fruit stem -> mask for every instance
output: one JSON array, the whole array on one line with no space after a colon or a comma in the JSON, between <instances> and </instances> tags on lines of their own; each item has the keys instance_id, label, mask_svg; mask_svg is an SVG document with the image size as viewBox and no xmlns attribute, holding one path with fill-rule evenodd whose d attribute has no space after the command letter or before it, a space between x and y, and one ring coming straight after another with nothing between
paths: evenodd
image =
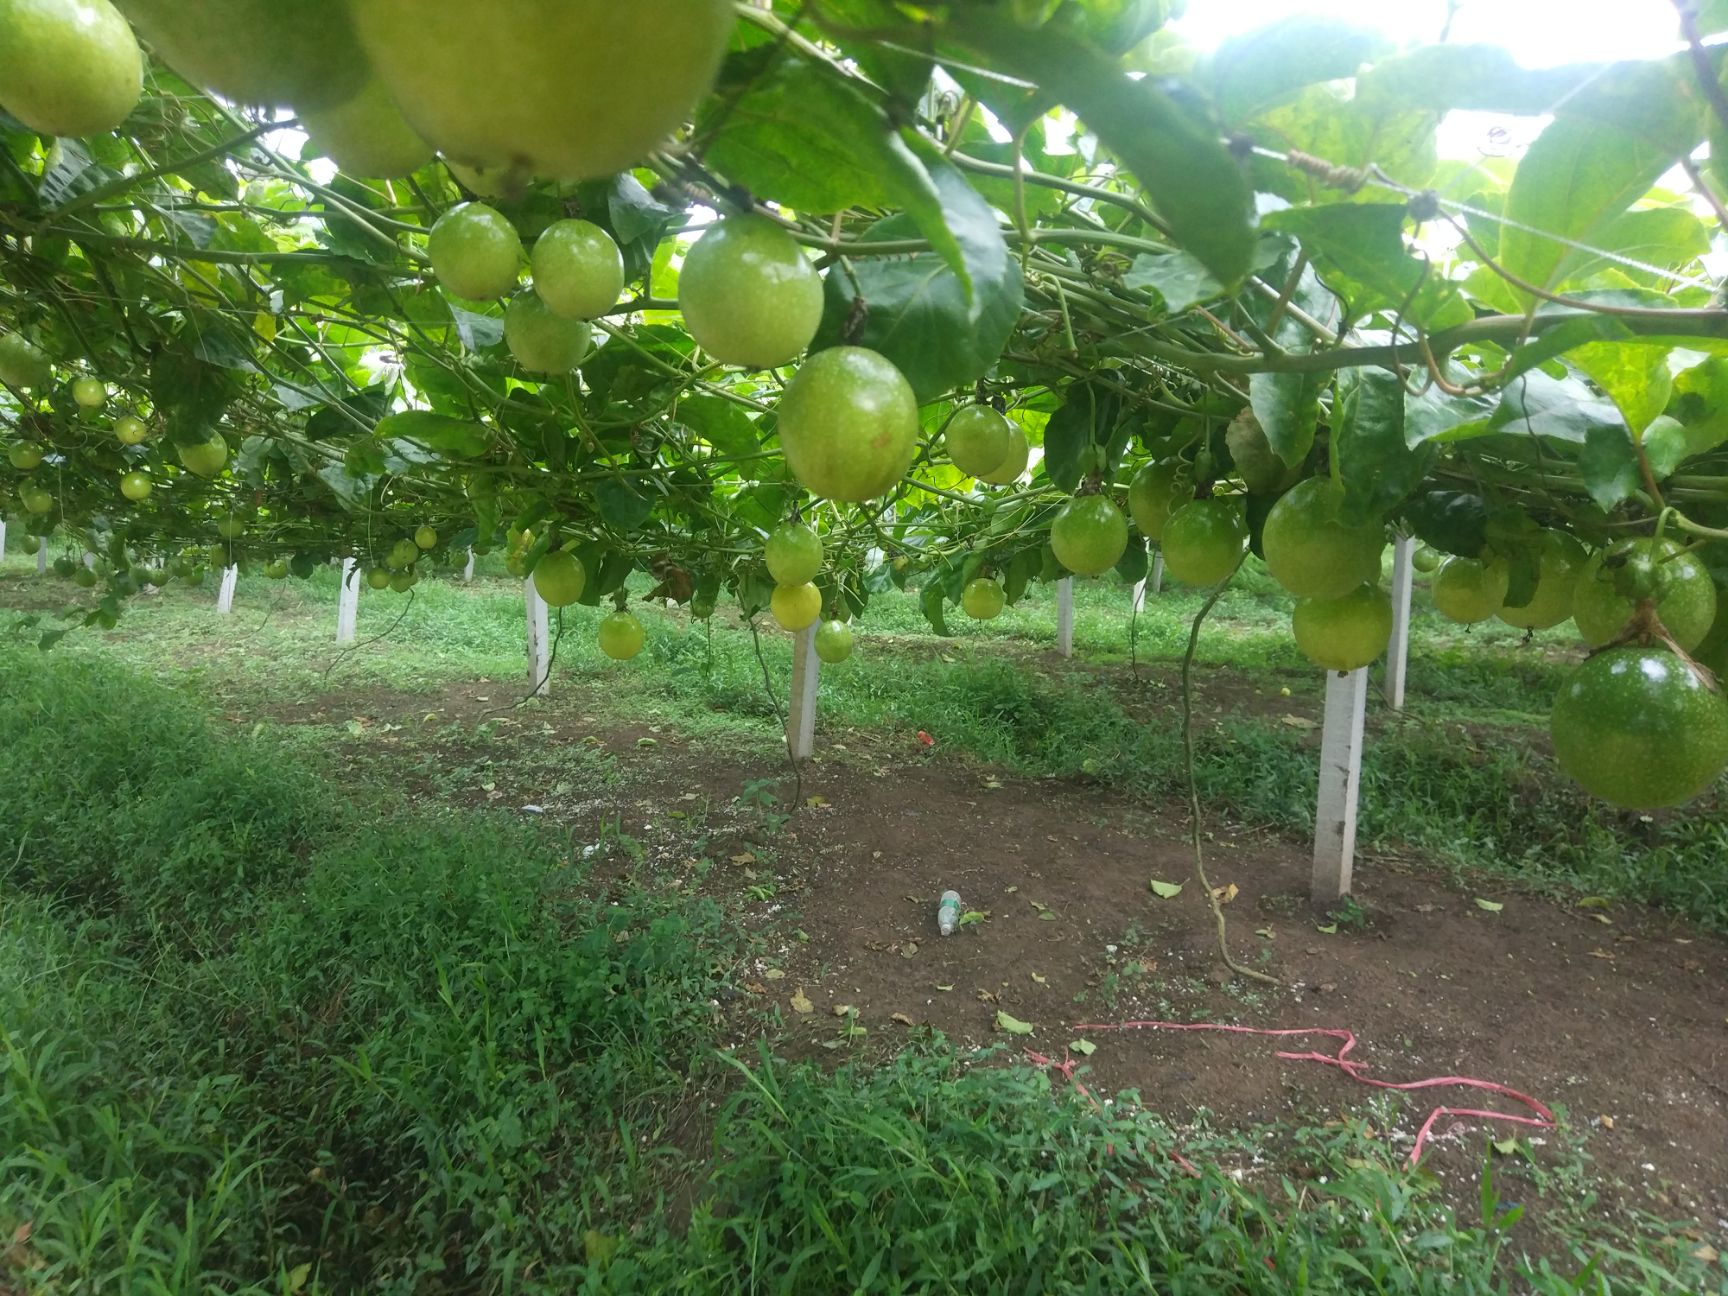
<instances>
[{"instance_id":1,"label":"fruit stem","mask_svg":"<svg viewBox=\"0 0 1728 1296\"><path fill-rule=\"evenodd\" d=\"M1212 888L1204 866L1201 811L1194 769L1194 757L1191 672L1204 620L1225 592L1235 573L1234 569L1207 597L1192 622L1189 639L1181 670L1182 708L1182 740L1191 824L1191 838L1195 875L1207 899L1216 924L1218 944L1222 963L1234 974L1273 985L1281 984L1275 977L1243 966L1234 960L1228 946L1226 921L1219 898Z\"/></svg>"}]
</instances>

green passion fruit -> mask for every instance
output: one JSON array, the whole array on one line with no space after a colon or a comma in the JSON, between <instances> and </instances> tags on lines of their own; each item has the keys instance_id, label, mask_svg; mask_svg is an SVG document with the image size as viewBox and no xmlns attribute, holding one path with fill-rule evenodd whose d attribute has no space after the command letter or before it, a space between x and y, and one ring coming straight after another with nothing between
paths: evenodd
<instances>
[{"instance_id":1,"label":"green passion fruit","mask_svg":"<svg viewBox=\"0 0 1728 1296\"><path fill-rule=\"evenodd\" d=\"M970 476L981 478L1003 466L1009 455L1013 427L1004 415L988 405L976 404L959 408L948 422L944 435L948 454L955 467Z\"/></svg>"},{"instance_id":2,"label":"green passion fruit","mask_svg":"<svg viewBox=\"0 0 1728 1296\"><path fill-rule=\"evenodd\" d=\"M1621 541L1591 556L1578 574L1573 593L1572 616L1582 637L1590 646L1603 646L1622 634L1635 610L1635 601L1620 589L1623 570L1642 565L1652 574L1650 594L1654 598L1656 614L1680 648L1690 652L1702 642L1715 620L1718 599L1708 570L1697 557L1672 540L1634 539Z\"/></svg>"},{"instance_id":3,"label":"green passion fruit","mask_svg":"<svg viewBox=\"0 0 1728 1296\"><path fill-rule=\"evenodd\" d=\"M816 495L847 502L865 502L887 492L908 469L916 451L920 427L916 399L909 384L893 364L877 352L859 347L841 346L822 351L806 359L787 386L778 407L778 430L786 463L801 484Z\"/></svg>"},{"instance_id":4,"label":"green passion fruit","mask_svg":"<svg viewBox=\"0 0 1728 1296\"><path fill-rule=\"evenodd\" d=\"M447 291L459 298L478 301L502 297L515 287L523 259L522 245L515 229L504 215L486 204L470 202L451 207L436 220L428 239L428 252L436 279Z\"/></svg>"},{"instance_id":5,"label":"green passion fruit","mask_svg":"<svg viewBox=\"0 0 1728 1296\"><path fill-rule=\"evenodd\" d=\"M815 531L802 523L786 522L769 534L764 549L764 557L770 574L779 585L801 585L812 581L822 568L824 557L822 542Z\"/></svg>"},{"instance_id":6,"label":"green passion fruit","mask_svg":"<svg viewBox=\"0 0 1728 1296\"><path fill-rule=\"evenodd\" d=\"M1628 809L1649 810L1682 804L1710 787L1728 764L1728 703L1679 657L1662 647L1621 647L1600 652L1573 671L1562 686L1551 715L1550 730L1559 767L1593 795Z\"/></svg>"},{"instance_id":7,"label":"green passion fruit","mask_svg":"<svg viewBox=\"0 0 1728 1296\"><path fill-rule=\"evenodd\" d=\"M814 583L806 583L794 585L777 585L770 598L770 610L775 620L785 630L795 632L803 630L816 622L821 612L822 599L820 591Z\"/></svg>"},{"instance_id":8,"label":"green passion fruit","mask_svg":"<svg viewBox=\"0 0 1728 1296\"><path fill-rule=\"evenodd\" d=\"M46 354L18 333L0 333L0 381L15 387L30 389L45 387L52 381L52 364Z\"/></svg>"},{"instance_id":9,"label":"green passion fruit","mask_svg":"<svg viewBox=\"0 0 1728 1296\"><path fill-rule=\"evenodd\" d=\"M505 340L512 355L524 369L534 373L558 374L570 372L585 360L591 347L591 328L586 321L566 319L554 313L539 296L533 293L523 293L512 299L505 311L504 322Z\"/></svg>"},{"instance_id":10,"label":"green passion fruit","mask_svg":"<svg viewBox=\"0 0 1728 1296\"><path fill-rule=\"evenodd\" d=\"M992 578L980 577L967 582L962 591L961 605L966 615L976 620L990 620L1000 615L1006 606L1005 592L1000 582Z\"/></svg>"},{"instance_id":11,"label":"green passion fruit","mask_svg":"<svg viewBox=\"0 0 1728 1296\"><path fill-rule=\"evenodd\" d=\"M822 280L800 246L780 226L757 214L731 216L710 227L697 241L685 258L678 280L678 301L690 334L703 349L720 362L751 368L773 368L789 363L803 353L815 335L824 309Z\"/></svg>"},{"instance_id":12,"label":"green passion fruit","mask_svg":"<svg viewBox=\"0 0 1728 1296\"><path fill-rule=\"evenodd\" d=\"M1502 606L1498 613L1500 620L1519 628L1539 631L1557 626L1571 617L1578 575L1590 556L1580 543L1564 532L1549 530L1541 534L1536 585L1529 602L1521 607Z\"/></svg>"},{"instance_id":13,"label":"green passion fruit","mask_svg":"<svg viewBox=\"0 0 1728 1296\"><path fill-rule=\"evenodd\" d=\"M1343 597L1365 583L1378 580L1385 539L1380 521L1355 522L1343 513L1343 489L1326 477L1314 477L1299 483L1278 499L1269 512L1263 529L1261 550L1270 573L1287 591L1300 597L1327 599Z\"/></svg>"},{"instance_id":14,"label":"green passion fruit","mask_svg":"<svg viewBox=\"0 0 1728 1296\"><path fill-rule=\"evenodd\" d=\"M129 24L108 0L0 0L0 106L34 132L56 136L89 136L118 128L136 105L142 90L143 56Z\"/></svg>"},{"instance_id":15,"label":"green passion fruit","mask_svg":"<svg viewBox=\"0 0 1728 1296\"><path fill-rule=\"evenodd\" d=\"M1226 579L1233 573L1247 551L1249 543L1249 527L1242 508L1235 500L1216 497L1188 502L1173 512L1164 526L1160 543L1167 572L1188 585L1210 586Z\"/></svg>"},{"instance_id":16,"label":"green passion fruit","mask_svg":"<svg viewBox=\"0 0 1728 1296\"><path fill-rule=\"evenodd\" d=\"M821 624L815 636L815 652L822 662L832 665L841 663L849 658L854 649L854 633L848 624L838 620L830 620Z\"/></svg>"},{"instance_id":17,"label":"green passion fruit","mask_svg":"<svg viewBox=\"0 0 1728 1296\"><path fill-rule=\"evenodd\" d=\"M502 0L352 0L352 15L365 53L411 123L440 151L458 162L479 166L507 165L551 179L573 180L607 177L632 166L675 131L714 82L735 21L729 0Z\"/></svg>"},{"instance_id":18,"label":"green passion fruit","mask_svg":"<svg viewBox=\"0 0 1728 1296\"><path fill-rule=\"evenodd\" d=\"M535 567L532 576L535 588L544 602L550 607L564 607L576 603L582 596L586 583L586 569L573 553L563 550L544 554Z\"/></svg>"},{"instance_id":19,"label":"green passion fruit","mask_svg":"<svg viewBox=\"0 0 1728 1296\"><path fill-rule=\"evenodd\" d=\"M1129 511L1141 533L1150 541L1159 541L1170 515L1178 507L1193 500L1193 491L1186 465L1173 459L1165 463L1149 464L1142 467L1131 481L1128 495Z\"/></svg>"},{"instance_id":20,"label":"green passion fruit","mask_svg":"<svg viewBox=\"0 0 1728 1296\"><path fill-rule=\"evenodd\" d=\"M625 286L625 273L621 250L611 236L597 225L584 220L563 219L547 227L536 240L530 257L534 290L552 312L566 319L587 320L600 316L615 306Z\"/></svg>"},{"instance_id":21,"label":"green passion fruit","mask_svg":"<svg viewBox=\"0 0 1728 1296\"><path fill-rule=\"evenodd\" d=\"M1441 564L1431 581L1431 594L1436 610L1447 619L1460 624L1475 624L1492 618L1502 608L1509 586L1509 571L1505 561L1492 557L1480 560L1453 556Z\"/></svg>"},{"instance_id":22,"label":"green passion fruit","mask_svg":"<svg viewBox=\"0 0 1728 1296\"><path fill-rule=\"evenodd\" d=\"M1070 571L1081 576L1099 575L1115 566L1125 552L1128 538L1128 523L1120 509L1105 495L1095 494L1071 499L1058 513L1051 526L1050 542L1059 562Z\"/></svg>"},{"instance_id":23,"label":"green passion fruit","mask_svg":"<svg viewBox=\"0 0 1728 1296\"><path fill-rule=\"evenodd\" d=\"M603 618L598 628L597 637L600 648L607 657L616 660L628 660L640 653L645 641L645 631L638 617L626 611L617 611Z\"/></svg>"},{"instance_id":24,"label":"green passion fruit","mask_svg":"<svg viewBox=\"0 0 1728 1296\"><path fill-rule=\"evenodd\" d=\"M363 89L368 75L366 59L356 40L347 0L197 0L119 0L119 6L158 56L183 77L204 89L246 105L291 106L302 112L330 107L347 101Z\"/></svg>"},{"instance_id":25,"label":"green passion fruit","mask_svg":"<svg viewBox=\"0 0 1728 1296\"><path fill-rule=\"evenodd\" d=\"M1292 614L1293 633L1300 650L1314 663L1328 670L1352 671L1373 663L1385 653L1394 619L1390 598L1375 585L1366 584L1339 599L1303 599L1298 602Z\"/></svg>"}]
</instances>

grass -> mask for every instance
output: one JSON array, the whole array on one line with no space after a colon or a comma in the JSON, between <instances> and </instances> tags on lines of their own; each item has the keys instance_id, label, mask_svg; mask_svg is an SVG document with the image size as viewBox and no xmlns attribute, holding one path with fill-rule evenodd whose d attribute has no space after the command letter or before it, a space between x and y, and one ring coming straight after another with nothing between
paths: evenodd
<instances>
[{"instance_id":1,"label":"grass","mask_svg":"<svg viewBox=\"0 0 1728 1296\"><path fill-rule=\"evenodd\" d=\"M1371 707L1358 839L1369 851L1420 852L1442 864L1557 897L1597 896L1656 904L1715 931L1728 931L1728 881L1717 864L1728 837L1728 806L1717 795L1657 818L1627 815L1585 798L1554 768L1545 738L1547 700L1580 650L1563 631L1530 642L1503 624L1461 629L1431 615L1421 590L1413 626L1408 709L1401 715ZM1055 596L1038 586L998 620L982 626L956 615L949 639L932 635L912 597L894 592L873 599L855 658L822 674L819 732L869 731L903 741L923 729L943 747L1035 777L1083 778L1110 789L1161 802L1181 793L1175 670L1199 596L1175 588L1150 599L1131 624L1126 587L1113 577L1076 583L1076 665L1054 659ZM426 695L477 679L494 680L500 707L525 690L520 588L486 559L474 586L424 580L413 596L363 593L359 647L343 652L332 643L337 574L325 569L306 582L242 577L233 618L213 615L214 589L169 590L132 608L116 633L73 636L61 650L115 657L229 706L273 708L286 700L363 696L368 689ZM1315 735L1297 722L1316 718L1322 679L1299 655L1287 632L1288 600L1254 563L1215 609L1203 640L1198 777L1209 812L1302 838L1311 833L1317 785ZM633 663L614 663L598 652L593 631L603 610L571 607L558 618L556 682L588 692L597 717L621 724L662 723L771 763L781 746L750 634L722 614L709 626L643 606L648 647ZM13 559L0 568L0 603L40 595L32 569ZM761 635L775 691L784 698L789 678L787 638L769 625ZM1131 636L1138 674L1123 671ZM50 578L57 599L72 589Z\"/></svg>"},{"instance_id":2,"label":"grass","mask_svg":"<svg viewBox=\"0 0 1728 1296\"><path fill-rule=\"evenodd\" d=\"M1688 1257L1661 1227L1559 1216L1546 1234L1485 1187L1480 1218L1462 1218L1425 1176L1406 1176L1360 1120L1324 1130L1171 1128L1128 1096L1097 1109L1008 1058L964 1055L933 1038L882 1068L821 1069L717 1053L713 1000L738 956L734 925L712 901L647 893L625 873L591 878L567 847L515 819L406 804L379 786L333 789L273 730L215 732L202 705L87 652L0 649L0 743L15 781L0 805L0 1233L0 1284L38 1293L366 1293L1099 1292L1364 1294L1728 1292L1728 1275ZM604 785L607 770L570 767L567 778Z\"/></svg>"}]
</instances>

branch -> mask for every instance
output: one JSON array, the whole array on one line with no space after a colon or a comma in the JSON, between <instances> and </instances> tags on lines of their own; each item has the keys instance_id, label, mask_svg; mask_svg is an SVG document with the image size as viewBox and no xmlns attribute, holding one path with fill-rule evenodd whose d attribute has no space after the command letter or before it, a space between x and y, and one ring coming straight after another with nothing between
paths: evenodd
<instances>
[{"instance_id":1,"label":"branch","mask_svg":"<svg viewBox=\"0 0 1728 1296\"><path fill-rule=\"evenodd\" d=\"M1421 341L1336 349L1317 353L1243 356L1197 351L1150 338L1122 339L1113 350L1157 359L1203 372L1235 374L1270 373L1322 373L1357 367L1378 367L1395 371L1399 365L1411 367L1424 364ZM1488 315L1428 336L1426 342L1434 357L1443 357L1463 346L1485 343L1500 345L1516 343L1527 330L1533 338L1578 319L1596 317L1600 312L1568 308L1536 315ZM1652 309L1614 316L1629 332L1635 336L1728 340L1728 310L1712 308L1684 309Z\"/></svg>"}]
</instances>

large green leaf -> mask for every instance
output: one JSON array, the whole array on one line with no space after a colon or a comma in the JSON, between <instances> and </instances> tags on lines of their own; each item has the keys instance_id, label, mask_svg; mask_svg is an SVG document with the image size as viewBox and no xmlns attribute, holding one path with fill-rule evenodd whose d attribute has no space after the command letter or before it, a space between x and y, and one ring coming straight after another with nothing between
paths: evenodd
<instances>
[{"instance_id":1,"label":"large green leaf","mask_svg":"<svg viewBox=\"0 0 1728 1296\"><path fill-rule=\"evenodd\" d=\"M853 316L854 302L860 289L867 309L856 343L881 352L897 365L922 403L981 378L1001 352L1019 316L1024 291L1019 270L996 235L1000 260L989 258L989 243L977 244L982 232L976 221L964 217L957 222L980 255L973 262L973 293L970 297L953 269L932 252L890 259L860 259L854 263L852 276L835 270L826 277L826 310L815 344L816 350L841 343ZM910 218L896 215L873 226L865 238L870 241L901 239L915 233ZM967 188L953 189L951 167L933 173L943 177L944 195L955 203L982 202Z\"/></svg>"},{"instance_id":2,"label":"large green leaf","mask_svg":"<svg viewBox=\"0 0 1728 1296\"><path fill-rule=\"evenodd\" d=\"M1437 550L1475 559L1486 545L1488 512L1484 499L1477 495L1455 490L1432 490L1417 495L1405 504L1400 514L1418 538Z\"/></svg>"},{"instance_id":3,"label":"large green leaf","mask_svg":"<svg viewBox=\"0 0 1728 1296\"><path fill-rule=\"evenodd\" d=\"M1586 488L1599 507L1610 510L1633 494L1640 486L1640 472L1636 448L1625 426L1598 426L1589 429L1585 443L1578 455L1578 465Z\"/></svg>"},{"instance_id":4,"label":"large green leaf","mask_svg":"<svg viewBox=\"0 0 1728 1296\"><path fill-rule=\"evenodd\" d=\"M1358 80L1358 98L1376 99L1437 112L1461 109L1531 115L1545 114L1603 71L1601 64L1568 65L1542 69L1525 69L1500 45L1445 44L1420 47L1379 62Z\"/></svg>"},{"instance_id":5,"label":"large green leaf","mask_svg":"<svg viewBox=\"0 0 1728 1296\"><path fill-rule=\"evenodd\" d=\"M1091 383L1078 383L1070 388L1064 405L1050 416L1045 428L1043 466L1051 482L1064 491L1072 493L1089 473L1104 471L1108 444L1118 431L1120 398L1117 393Z\"/></svg>"},{"instance_id":6,"label":"large green leaf","mask_svg":"<svg viewBox=\"0 0 1728 1296\"><path fill-rule=\"evenodd\" d=\"M1650 424L1666 408L1674 386L1667 362L1669 348L1660 344L1615 341L1593 343L1569 352L1568 359L1590 377L1612 399L1624 418L1636 441Z\"/></svg>"},{"instance_id":7,"label":"large green leaf","mask_svg":"<svg viewBox=\"0 0 1728 1296\"><path fill-rule=\"evenodd\" d=\"M774 49L752 51L749 64L737 74L750 77L747 90L728 100L725 85L699 130L720 126L707 154L707 162L725 177L756 194L810 213L828 213L854 206L882 206L888 201L888 149L892 131L878 108L834 70ZM766 61L767 71L756 68Z\"/></svg>"},{"instance_id":8,"label":"large green leaf","mask_svg":"<svg viewBox=\"0 0 1728 1296\"><path fill-rule=\"evenodd\" d=\"M1425 109L1410 109L1384 99L1347 98L1330 86L1310 86L1291 101L1261 115L1245 131L1257 142L1283 151L1298 150L1339 166L1362 169L1372 163L1405 185L1425 186L1437 168L1435 133L1440 113ZM1278 161L1257 158L1254 170L1257 186L1297 203L1324 203L1340 201L1340 190L1315 176ZM1371 185L1363 187L1356 196L1357 201L1385 201L1385 192Z\"/></svg>"},{"instance_id":9,"label":"large green leaf","mask_svg":"<svg viewBox=\"0 0 1728 1296\"><path fill-rule=\"evenodd\" d=\"M1402 231L1408 208L1402 203L1344 203L1313 207L1294 207L1266 214L1262 226L1295 235L1318 263L1322 280L1350 306L1353 317L1379 311L1399 311L1404 319L1431 331L1470 319L1470 312L1443 274L1408 253Z\"/></svg>"},{"instance_id":10,"label":"large green leaf","mask_svg":"<svg viewBox=\"0 0 1728 1296\"><path fill-rule=\"evenodd\" d=\"M1186 99L1168 83L1130 79L1115 59L1089 43L1059 30L1029 30L1003 18L995 6L967 6L950 19L954 34L968 47L1042 87L1076 113L1138 179L1178 243L1227 286L1241 282L1252 259L1254 246L1252 189L1246 172L1225 146L1220 128L1201 106Z\"/></svg>"},{"instance_id":11,"label":"large green leaf","mask_svg":"<svg viewBox=\"0 0 1728 1296\"><path fill-rule=\"evenodd\" d=\"M1558 380L1536 370L1520 376L1508 385L1490 422L1491 430L1536 436L1574 445L1582 445L1591 430L1606 427L1625 431L1623 418L1614 403L1594 394L1583 382L1573 376Z\"/></svg>"},{"instance_id":12,"label":"large green leaf","mask_svg":"<svg viewBox=\"0 0 1728 1296\"><path fill-rule=\"evenodd\" d=\"M1306 85L1355 75L1361 65L1389 47L1387 37L1376 31L1324 16L1296 15L1221 42L1210 63L1210 90L1224 121L1233 124L1244 122Z\"/></svg>"},{"instance_id":13,"label":"large green leaf","mask_svg":"<svg viewBox=\"0 0 1728 1296\"><path fill-rule=\"evenodd\" d=\"M1347 384L1342 402L1342 417L1335 417L1332 444L1345 492L1345 507L1357 518L1381 518L1402 502L1421 484L1435 458L1435 447L1425 440L1411 444L1406 435L1406 393L1401 379L1390 373L1369 369Z\"/></svg>"},{"instance_id":14,"label":"large green leaf","mask_svg":"<svg viewBox=\"0 0 1728 1296\"><path fill-rule=\"evenodd\" d=\"M1533 143L1518 168L1508 198L1500 247L1502 266L1522 279L1546 288L1556 283L1589 255L1559 240L1588 244L1601 235L1677 161L1704 139L1704 114L1688 65L1677 58L1653 63L1618 65L1569 98L1558 116Z\"/></svg>"},{"instance_id":15,"label":"large green leaf","mask_svg":"<svg viewBox=\"0 0 1728 1296\"><path fill-rule=\"evenodd\" d=\"M487 446L487 434L485 428L475 423L423 411L409 411L384 417L376 424L375 435L381 441L402 440L417 443L438 452L471 457L483 454Z\"/></svg>"}]
</instances>

